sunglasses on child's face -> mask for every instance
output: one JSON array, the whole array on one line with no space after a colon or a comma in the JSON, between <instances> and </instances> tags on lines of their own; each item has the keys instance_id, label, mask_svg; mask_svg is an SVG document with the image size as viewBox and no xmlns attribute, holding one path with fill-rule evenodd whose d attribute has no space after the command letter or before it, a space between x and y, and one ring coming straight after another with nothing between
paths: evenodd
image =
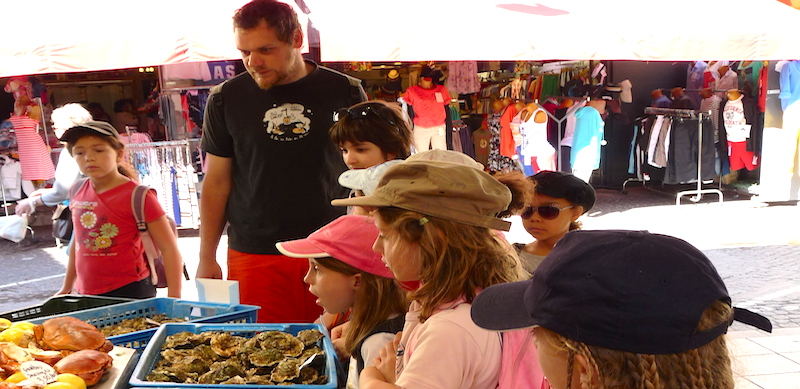
<instances>
[{"instance_id":1,"label":"sunglasses on child's face","mask_svg":"<svg viewBox=\"0 0 800 389\"><path fill-rule=\"evenodd\" d=\"M534 213L538 212L541 217L546 220L552 220L558 217L561 211L572 208L574 207L572 205L561 208L554 205L544 205L546 206L531 207L527 207L521 215L522 219L528 219L533 216Z\"/></svg>"}]
</instances>

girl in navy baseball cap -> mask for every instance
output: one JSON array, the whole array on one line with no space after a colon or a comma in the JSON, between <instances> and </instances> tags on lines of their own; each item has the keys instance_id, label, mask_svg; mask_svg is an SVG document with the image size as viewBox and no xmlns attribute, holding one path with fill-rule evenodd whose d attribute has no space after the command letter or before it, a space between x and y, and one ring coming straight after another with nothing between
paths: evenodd
<instances>
[{"instance_id":1,"label":"girl in navy baseball cap","mask_svg":"<svg viewBox=\"0 0 800 389\"><path fill-rule=\"evenodd\" d=\"M480 327L498 332L531 327L543 372L553 389L594 388L654 388L732 389L734 385L731 364L724 334L734 320L771 332L771 323L761 315L733 306L723 281L707 257L690 244L677 238L640 231L573 231L563 237L541 264L531 280L490 286L477 296L471 308L472 319ZM531 366L517 366L522 372Z\"/></svg>"}]
</instances>

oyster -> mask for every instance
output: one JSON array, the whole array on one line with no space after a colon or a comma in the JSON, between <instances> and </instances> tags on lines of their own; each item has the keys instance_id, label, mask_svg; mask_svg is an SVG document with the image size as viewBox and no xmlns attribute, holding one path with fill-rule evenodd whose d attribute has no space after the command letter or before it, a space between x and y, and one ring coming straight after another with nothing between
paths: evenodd
<instances>
[{"instance_id":1,"label":"oyster","mask_svg":"<svg viewBox=\"0 0 800 389\"><path fill-rule=\"evenodd\" d=\"M161 382L172 382L171 378L168 371L164 370L157 370L153 369L146 377L146 381Z\"/></svg>"},{"instance_id":2,"label":"oyster","mask_svg":"<svg viewBox=\"0 0 800 389\"><path fill-rule=\"evenodd\" d=\"M315 383L319 376L317 370L309 366L304 366L300 371L298 377L294 381L298 383L306 385Z\"/></svg>"},{"instance_id":3,"label":"oyster","mask_svg":"<svg viewBox=\"0 0 800 389\"><path fill-rule=\"evenodd\" d=\"M210 345L212 350L220 356L225 357L230 357L236 354L237 348L245 342L245 339L241 337L235 336L228 332L220 332L211 337Z\"/></svg>"},{"instance_id":4,"label":"oyster","mask_svg":"<svg viewBox=\"0 0 800 389\"><path fill-rule=\"evenodd\" d=\"M309 358L316 355L323 356L324 354L323 350L316 346L314 346L303 351L301 355L297 358L301 360L301 363L304 363Z\"/></svg>"},{"instance_id":5,"label":"oyster","mask_svg":"<svg viewBox=\"0 0 800 389\"><path fill-rule=\"evenodd\" d=\"M269 349L265 350L260 350L253 353L249 354L248 359L251 364L255 366L260 367L271 366L277 364L285 358L284 354L280 350L274 349Z\"/></svg>"},{"instance_id":6,"label":"oyster","mask_svg":"<svg viewBox=\"0 0 800 389\"><path fill-rule=\"evenodd\" d=\"M221 382L221 384L225 384L242 385L247 384L246 380L240 376L238 375L237 375L223 382Z\"/></svg>"},{"instance_id":7,"label":"oyster","mask_svg":"<svg viewBox=\"0 0 800 389\"><path fill-rule=\"evenodd\" d=\"M162 361L165 361L170 364L173 364L187 356L193 355L193 349L165 349L160 352L161 358L162 356Z\"/></svg>"},{"instance_id":8,"label":"oyster","mask_svg":"<svg viewBox=\"0 0 800 389\"><path fill-rule=\"evenodd\" d=\"M221 358L211 347L211 346L206 344L202 344L190 350L191 354L200 358L206 360L213 362L220 360Z\"/></svg>"},{"instance_id":9,"label":"oyster","mask_svg":"<svg viewBox=\"0 0 800 389\"><path fill-rule=\"evenodd\" d=\"M184 331L168 336L165 340L161 350L171 348L180 349L184 349L191 348L197 346L195 334L188 331Z\"/></svg>"},{"instance_id":10,"label":"oyster","mask_svg":"<svg viewBox=\"0 0 800 389\"><path fill-rule=\"evenodd\" d=\"M237 363L230 360L215 362L211 366L209 371L199 376L197 382L203 384L217 384L226 381L231 378L244 374L243 368Z\"/></svg>"},{"instance_id":11,"label":"oyster","mask_svg":"<svg viewBox=\"0 0 800 389\"><path fill-rule=\"evenodd\" d=\"M281 351L284 355L294 357L300 355L305 347L301 341L292 335L279 331L266 331L257 335L263 349L276 349Z\"/></svg>"},{"instance_id":12,"label":"oyster","mask_svg":"<svg viewBox=\"0 0 800 389\"><path fill-rule=\"evenodd\" d=\"M183 358L179 360L174 363L172 368L175 371L179 371L189 373L196 373L201 374L206 372L209 368L209 363L199 357L194 355L190 355Z\"/></svg>"},{"instance_id":13,"label":"oyster","mask_svg":"<svg viewBox=\"0 0 800 389\"><path fill-rule=\"evenodd\" d=\"M324 336L319 330L315 329L309 329L305 330L302 330L298 332L297 338L307 347L313 346L317 344L319 340L321 340Z\"/></svg>"},{"instance_id":14,"label":"oyster","mask_svg":"<svg viewBox=\"0 0 800 389\"><path fill-rule=\"evenodd\" d=\"M278 383L291 380L298 377L300 368L300 360L296 358L286 358L279 363L274 369L271 374L270 379L273 381Z\"/></svg>"}]
</instances>

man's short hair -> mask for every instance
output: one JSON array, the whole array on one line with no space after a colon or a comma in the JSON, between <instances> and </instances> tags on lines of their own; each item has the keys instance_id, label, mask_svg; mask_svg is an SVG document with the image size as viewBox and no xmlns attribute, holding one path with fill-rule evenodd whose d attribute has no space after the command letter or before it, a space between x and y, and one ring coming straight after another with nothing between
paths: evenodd
<instances>
[{"instance_id":1,"label":"man's short hair","mask_svg":"<svg viewBox=\"0 0 800 389\"><path fill-rule=\"evenodd\" d=\"M258 26L263 19L269 27L274 29L277 35L278 39L289 44L293 43L293 36L295 31L301 28L297 15L293 9L288 4L274 0L253 0L236 11L233 17L234 28L252 29Z\"/></svg>"}]
</instances>

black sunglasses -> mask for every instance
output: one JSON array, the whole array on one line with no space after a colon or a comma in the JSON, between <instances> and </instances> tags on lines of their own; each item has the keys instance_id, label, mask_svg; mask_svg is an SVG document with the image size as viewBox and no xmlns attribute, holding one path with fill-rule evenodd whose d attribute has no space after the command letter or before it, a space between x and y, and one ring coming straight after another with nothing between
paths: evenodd
<instances>
[{"instance_id":1,"label":"black sunglasses","mask_svg":"<svg viewBox=\"0 0 800 389\"><path fill-rule=\"evenodd\" d=\"M566 209L573 208L573 206L568 206L561 208L554 205L545 205L547 206L531 207L527 207L521 215L522 219L528 219L533 216L534 213L538 212L541 217L546 220L552 220L558 217L561 211Z\"/></svg>"},{"instance_id":2,"label":"black sunglasses","mask_svg":"<svg viewBox=\"0 0 800 389\"><path fill-rule=\"evenodd\" d=\"M395 127L398 126L390 119L381 114L378 107L371 105L364 105L354 108L342 108L335 111L333 115L333 121L337 122L345 117L343 116L349 115L354 119L358 118L362 118L366 117L370 113L371 113Z\"/></svg>"}]
</instances>

